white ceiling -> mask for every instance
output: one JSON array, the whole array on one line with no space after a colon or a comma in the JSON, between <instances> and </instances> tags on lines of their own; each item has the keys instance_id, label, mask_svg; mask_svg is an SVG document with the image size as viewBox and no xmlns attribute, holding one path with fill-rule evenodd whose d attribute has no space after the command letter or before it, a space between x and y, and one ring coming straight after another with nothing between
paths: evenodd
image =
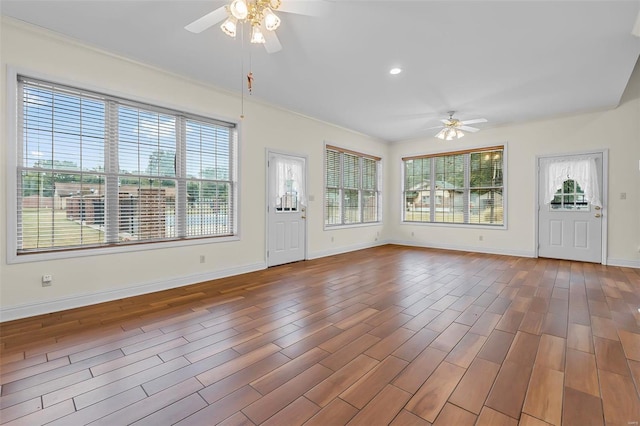
<instances>
[{"instance_id":1,"label":"white ceiling","mask_svg":"<svg viewBox=\"0 0 640 426\"><path fill-rule=\"evenodd\" d=\"M243 50L247 69L250 55L254 79L254 98L391 142L436 134L428 127L437 126L448 110L456 110L458 119L487 118L489 122L477 126L483 128L617 106L640 53L640 39L630 34L640 10L640 0L501 1L397 1L325 0L326 14L319 18L280 12L282 23L277 31L284 50L268 55L262 46L248 45ZM245 81L241 70L242 42L222 34L217 25L198 35L186 31L183 26L226 3L214 0L87 0L0 0L1 13L83 41L88 44L238 93ZM387 73L395 65L405 70L396 77Z\"/></svg>"}]
</instances>

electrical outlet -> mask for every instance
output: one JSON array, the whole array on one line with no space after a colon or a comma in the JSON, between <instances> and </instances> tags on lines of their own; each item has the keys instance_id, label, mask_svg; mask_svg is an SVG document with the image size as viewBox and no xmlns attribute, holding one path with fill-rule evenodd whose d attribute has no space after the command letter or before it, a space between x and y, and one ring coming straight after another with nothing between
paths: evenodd
<instances>
[{"instance_id":1,"label":"electrical outlet","mask_svg":"<svg viewBox=\"0 0 640 426\"><path fill-rule=\"evenodd\" d=\"M204 255L200 255L199 260L201 264L204 263L205 263L205 257Z\"/></svg>"},{"instance_id":2,"label":"electrical outlet","mask_svg":"<svg viewBox=\"0 0 640 426\"><path fill-rule=\"evenodd\" d=\"M483 235L480 235L479 237L479 241L483 241Z\"/></svg>"},{"instance_id":3,"label":"electrical outlet","mask_svg":"<svg viewBox=\"0 0 640 426\"><path fill-rule=\"evenodd\" d=\"M51 274L46 274L42 276L42 286L44 287L51 286L52 284L53 278Z\"/></svg>"}]
</instances>

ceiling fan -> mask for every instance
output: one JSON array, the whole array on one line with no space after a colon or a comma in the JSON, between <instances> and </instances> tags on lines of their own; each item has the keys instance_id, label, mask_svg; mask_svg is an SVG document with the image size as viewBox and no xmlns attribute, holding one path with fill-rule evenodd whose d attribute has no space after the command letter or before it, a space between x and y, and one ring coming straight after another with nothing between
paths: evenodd
<instances>
[{"instance_id":1,"label":"ceiling fan","mask_svg":"<svg viewBox=\"0 0 640 426\"><path fill-rule=\"evenodd\" d=\"M474 133L480 130L479 128L468 126L471 124L484 123L489 120L482 118L467 120L459 120L453 117L456 111L448 111L449 118L440 120L443 124L443 126L436 126L429 129L440 128L441 130L434 136L443 140L451 140L463 137L465 131Z\"/></svg>"},{"instance_id":2,"label":"ceiling fan","mask_svg":"<svg viewBox=\"0 0 640 426\"><path fill-rule=\"evenodd\" d=\"M318 16L323 14L325 10L325 4L321 1L293 1L271 0L231 0L229 4L221 7L207 14L185 26L186 30L195 33L199 33L223 21L220 28L226 34L232 37L236 36L238 26L246 23L251 26L251 43L264 44L267 53L274 53L281 50L282 46L275 31L280 26L280 18L273 12L276 11L311 16Z\"/></svg>"}]
</instances>

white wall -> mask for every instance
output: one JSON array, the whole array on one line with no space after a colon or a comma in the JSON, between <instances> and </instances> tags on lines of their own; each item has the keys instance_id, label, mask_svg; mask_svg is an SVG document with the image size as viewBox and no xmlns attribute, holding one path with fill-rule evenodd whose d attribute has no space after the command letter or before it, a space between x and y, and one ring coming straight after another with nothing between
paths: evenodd
<instances>
[{"instance_id":1,"label":"white wall","mask_svg":"<svg viewBox=\"0 0 640 426\"><path fill-rule=\"evenodd\" d=\"M316 198L308 207L308 254L311 258L373 245L377 231L382 233L382 226L327 231L323 230L323 152L324 142L386 158L388 147L386 143L338 127L249 100L245 100L245 118L241 124L240 156L240 188L239 241L199 245L17 264L7 264L7 208L6 167L7 145L16 143L7 137L7 66L24 73L33 72L53 80L218 118L237 120L240 114L240 99L238 94L228 93L79 44L73 41L3 17L0 36L2 98L0 107L1 127L0 160L3 183L0 188L0 319L5 320L190 283L265 267L266 224L265 217L265 154L267 148L308 156L308 192ZM42 288L41 281L42 274L53 274L54 286ZM199 264L200 254L205 254L206 263Z\"/></svg>"},{"instance_id":2,"label":"white wall","mask_svg":"<svg viewBox=\"0 0 640 426\"><path fill-rule=\"evenodd\" d=\"M393 236L394 242L416 245L528 256L535 256L535 220L536 156L578 152L594 149L609 149L608 202L608 263L623 266L640 267L640 60L617 109L484 130L455 141L445 142L432 137L404 142L392 145L389 159L390 187L396 189L400 188L401 158L412 155L503 144L507 145L507 165L508 229L466 228L447 226L402 224L400 208L393 209L386 223L387 233ZM400 204L401 194L398 190L394 195ZM626 193L626 200L619 199L622 192ZM478 241L481 234L484 241Z\"/></svg>"},{"instance_id":3,"label":"white wall","mask_svg":"<svg viewBox=\"0 0 640 426\"><path fill-rule=\"evenodd\" d=\"M245 102L245 118L241 125L240 157L240 237L239 241L47 261L7 265L7 192L6 183L7 145L15 142L7 139L7 66L47 76L51 79L218 118L236 119L240 112L239 96L196 83L83 45L3 17L0 30L1 89L0 110L1 139L0 232L0 321L42 313L258 269L265 268L265 152L267 148L308 156L308 194L316 199L308 207L308 257L312 258L371 246L385 241L529 256L535 254L535 156L605 148L609 148L609 263L640 267L640 170L640 70L636 69L621 105L614 110L485 130L454 142L443 142L431 137L394 144L388 144L354 132L249 100ZM401 224L400 212L402 203L400 173L402 156L498 144L508 143L508 230ZM384 225L325 231L323 227L323 148L325 142L382 157L384 180L383 193ZM54 274L53 287L41 288L40 279L43 274ZM207 263L199 264L200 254L206 255ZM626 192L627 200L619 200L620 192Z\"/></svg>"}]
</instances>

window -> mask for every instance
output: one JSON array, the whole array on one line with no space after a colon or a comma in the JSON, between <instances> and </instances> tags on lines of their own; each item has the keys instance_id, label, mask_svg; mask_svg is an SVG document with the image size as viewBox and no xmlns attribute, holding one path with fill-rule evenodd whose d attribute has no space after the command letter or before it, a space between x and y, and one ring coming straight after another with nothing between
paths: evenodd
<instances>
[{"instance_id":1,"label":"window","mask_svg":"<svg viewBox=\"0 0 640 426\"><path fill-rule=\"evenodd\" d=\"M235 221L236 161L235 156L236 134L235 125L100 94L18 76L18 136L16 249L21 254L210 237L230 236L236 234Z\"/></svg>"},{"instance_id":2,"label":"window","mask_svg":"<svg viewBox=\"0 0 640 426\"><path fill-rule=\"evenodd\" d=\"M379 176L380 158L327 145L325 151L325 175L326 179L325 200L325 226L380 222L379 208L380 202Z\"/></svg>"},{"instance_id":3,"label":"window","mask_svg":"<svg viewBox=\"0 0 640 426\"><path fill-rule=\"evenodd\" d=\"M503 172L504 146L499 146L482 149L403 158L403 168L404 172L403 187L404 200L403 221L408 222L451 223L487 225L504 225L504 193Z\"/></svg>"},{"instance_id":4,"label":"window","mask_svg":"<svg viewBox=\"0 0 640 426\"><path fill-rule=\"evenodd\" d=\"M586 198L584 191L578 183L578 182L572 179L566 179L563 183L560 189L557 190L555 195L550 204L550 209L556 211L566 211L583 210L590 211L590 206Z\"/></svg>"}]
</instances>

